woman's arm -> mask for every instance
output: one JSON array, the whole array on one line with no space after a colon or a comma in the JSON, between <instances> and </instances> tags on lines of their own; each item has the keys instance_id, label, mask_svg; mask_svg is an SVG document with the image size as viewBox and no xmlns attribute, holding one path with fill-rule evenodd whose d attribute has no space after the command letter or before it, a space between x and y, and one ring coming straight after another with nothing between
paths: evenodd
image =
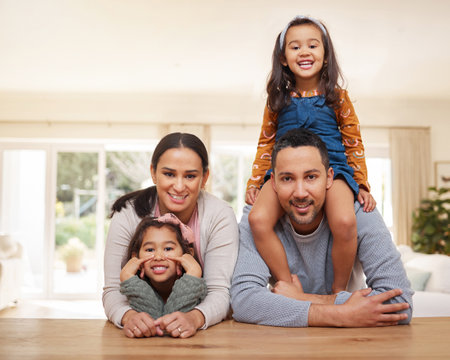
<instances>
[{"instance_id":1,"label":"woman's arm","mask_svg":"<svg viewBox=\"0 0 450 360\"><path fill-rule=\"evenodd\" d=\"M207 284L208 294L202 303L196 307L204 317L204 325L200 328L204 329L221 321L227 316L230 308L230 295L229 291L232 277L237 256L239 241L238 229L235 215L231 207L224 202L207 193L203 192L199 206L199 213L201 237L201 250L204 261L203 276Z\"/></svg>"},{"instance_id":2,"label":"woman's arm","mask_svg":"<svg viewBox=\"0 0 450 360\"><path fill-rule=\"evenodd\" d=\"M112 218L109 228L107 239L105 246L104 265L104 278L105 284L103 290L103 304L107 318L118 327L123 327L122 318L127 311L131 310L126 296L120 293L120 276L121 270L126 254L129 242L139 221L130 204L127 208L123 208L120 212L116 212Z\"/></svg>"}]
</instances>

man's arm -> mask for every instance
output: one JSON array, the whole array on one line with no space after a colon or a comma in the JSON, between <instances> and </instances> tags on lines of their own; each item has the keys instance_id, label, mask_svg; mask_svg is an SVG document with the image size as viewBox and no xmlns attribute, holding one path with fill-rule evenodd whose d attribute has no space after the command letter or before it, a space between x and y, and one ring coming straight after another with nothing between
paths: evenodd
<instances>
[{"instance_id":1,"label":"man's arm","mask_svg":"<svg viewBox=\"0 0 450 360\"><path fill-rule=\"evenodd\" d=\"M248 221L248 213L251 207L247 206L244 209L244 214L239 225L240 236L239 253L232 281L231 290L231 301L234 319L241 322L275 326L296 327L304 327L308 326L308 313L311 302L307 301L300 301L273 293L267 287L269 281L270 275L269 269L259 254L255 247Z\"/></svg>"},{"instance_id":2,"label":"man's arm","mask_svg":"<svg viewBox=\"0 0 450 360\"><path fill-rule=\"evenodd\" d=\"M309 310L308 323L309 326L361 327L378 326L386 326L397 325L400 321L408 319L408 313L399 314L394 313L409 308L409 304L405 303L383 304L393 298L402 294L402 290L396 289L371 296L371 289L365 289L357 291L342 305L333 305L337 295L326 295L308 294L303 292L303 288L297 275L292 275L292 282L288 282L280 281L276 283L273 292L292 298L305 301L306 300L312 303Z\"/></svg>"},{"instance_id":3,"label":"man's arm","mask_svg":"<svg viewBox=\"0 0 450 360\"><path fill-rule=\"evenodd\" d=\"M325 326L354 327L394 325L398 323L409 323L411 316L411 290L399 258L394 246L387 242L391 238L384 235L380 238L374 235L380 227L385 228L384 223L380 216L366 218L363 222L367 238L371 240L379 240L379 251L368 245L372 242L362 245L362 253L360 259L368 277L367 283L375 285L374 290L369 289L359 290L354 293L342 292L335 297L335 304L330 305L330 296L324 295L305 294L292 298L270 292L267 286L270 275L269 270L257 251L254 245L247 219L249 207L246 207L240 225L240 246L238 260L233 278L231 290L233 315L237 321L267 325L299 327L312 326ZM366 225L373 221L373 228L365 229ZM396 275L394 277L389 270L390 266ZM403 314L389 314L392 312L403 312Z\"/></svg>"},{"instance_id":4,"label":"man's arm","mask_svg":"<svg viewBox=\"0 0 450 360\"><path fill-rule=\"evenodd\" d=\"M355 201L355 210L357 218L358 230L358 249L357 256L362 266L366 279L367 286L373 289L369 296L373 296L389 292L394 289L401 289L401 293L384 301L388 304L408 303L409 307L400 311L407 314L407 318L401 320L399 324L408 324L412 316L412 295L414 294L400 258L400 254L397 250L391 238L391 236L382 218L377 209L372 212L364 213L359 203ZM340 292L336 298L336 304L343 304L349 299L352 294L347 292Z\"/></svg>"},{"instance_id":5,"label":"man's arm","mask_svg":"<svg viewBox=\"0 0 450 360\"><path fill-rule=\"evenodd\" d=\"M408 313L397 313L410 307L408 303L386 303L392 298L401 295L402 291L398 289L391 290L374 296L369 296L372 290L369 288L355 291L344 305L321 305L313 304L310 308L308 326L315 326L355 327L364 327L387 326L398 325L400 322L408 319Z\"/></svg>"}]
</instances>

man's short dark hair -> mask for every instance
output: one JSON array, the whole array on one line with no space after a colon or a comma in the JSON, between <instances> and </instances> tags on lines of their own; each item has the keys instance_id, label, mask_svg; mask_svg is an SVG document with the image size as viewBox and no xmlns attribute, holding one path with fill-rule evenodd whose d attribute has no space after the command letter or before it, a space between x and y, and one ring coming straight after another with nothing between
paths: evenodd
<instances>
[{"instance_id":1,"label":"man's short dark hair","mask_svg":"<svg viewBox=\"0 0 450 360\"><path fill-rule=\"evenodd\" d=\"M295 148L305 146L310 146L314 147L318 149L321 157L322 163L324 166L326 171L328 171L329 165L329 158L327 149L325 144L319 136L309 130L301 128L298 128L287 131L282 137L281 136L275 144L272 153L272 169L275 169L276 161L278 153L283 149L290 147Z\"/></svg>"}]
</instances>

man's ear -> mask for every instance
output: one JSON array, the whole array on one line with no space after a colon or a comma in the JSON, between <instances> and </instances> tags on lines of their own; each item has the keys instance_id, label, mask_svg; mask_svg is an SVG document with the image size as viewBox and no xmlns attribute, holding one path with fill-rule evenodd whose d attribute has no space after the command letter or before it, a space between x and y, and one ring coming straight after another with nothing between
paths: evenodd
<instances>
[{"instance_id":1,"label":"man's ear","mask_svg":"<svg viewBox=\"0 0 450 360\"><path fill-rule=\"evenodd\" d=\"M334 175L334 171L332 167L329 167L328 171L327 172L327 184L326 188L327 190L332 186L333 182Z\"/></svg>"},{"instance_id":2,"label":"man's ear","mask_svg":"<svg viewBox=\"0 0 450 360\"><path fill-rule=\"evenodd\" d=\"M272 187L275 193L277 193L277 190L275 184L275 180L274 171L272 170L270 178Z\"/></svg>"}]
</instances>

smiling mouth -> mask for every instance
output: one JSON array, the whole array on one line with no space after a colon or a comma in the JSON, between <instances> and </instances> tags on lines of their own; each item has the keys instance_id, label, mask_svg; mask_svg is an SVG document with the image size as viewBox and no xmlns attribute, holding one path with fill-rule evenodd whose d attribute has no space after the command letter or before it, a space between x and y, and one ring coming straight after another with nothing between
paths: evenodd
<instances>
[{"instance_id":1,"label":"smiling mouth","mask_svg":"<svg viewBox=\"0 0 450 360\"><path fill-rule=\"evenodd\" d=\"M188 195L176 195L169 193L169 196L175 200L180 201L184 200L187 196Z\"/></svg>"},{"instance_id":2,"label":"smiling mouth","mask_svg":"<svg viewBox=\"0 0 450 360\"><path fill-rule=\"evenodd\" d=\"M161 274L165 272L168 268L167 266L152 266L151 268L154 273L157 274Z\"/></svg>"},{"instance_id":3,"label":"smiling mouth","mask_svg":"<svg viewBox=\"0 0 450 360\"><path fill-rule=\"evenodd\" d=\"M305 210L309 208L313 203L313 202L311 199L310 201L298 203L294 202L295 201L290 201L290 204L296 208L300 210Z\"/></svg>"},{"instance_id":4,"label":"smiling mouth","mask_svg":"<svg viewBox=\"0 0 450 360\"><path fill-rule=\"evenodd\" d=\"M301 67L299 68L306 69L310 69L312 67L313 63L313 61L302 61L297 64Z\"/></svg>"}]
</instances>

